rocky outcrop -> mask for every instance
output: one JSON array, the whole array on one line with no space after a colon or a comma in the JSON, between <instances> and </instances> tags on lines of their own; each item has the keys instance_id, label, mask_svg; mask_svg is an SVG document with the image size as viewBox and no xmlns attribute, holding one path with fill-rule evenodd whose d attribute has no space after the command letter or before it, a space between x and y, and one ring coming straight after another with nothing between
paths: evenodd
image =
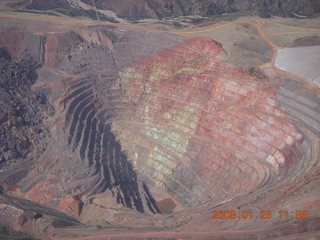
<instances>
[{"instance_id":1,"label":"rocky outcrop","mask_svg":"<svg viewBox=\"0 0 320 240\"><path fill-rule=\"evenodd\" d=\"M211 16L219 14L235 12L242 12L251 11L263 17L268 17L272 15L298 17L295 14L308 16L316 13L320 11L320 3L316 1L310 0L298 1L300 0L277 0L273 1L269 0L257 0L253 1L249 0L225 0L221 1L213 0L200 0L202 1L188 0L184 1L178 0L141 0L137 1L133 0L118 1L106 0L97 0L95 4L98 8L112 10L120 17L132 19L155 18L161 19L167 17L175 17L187 15L192 15ZM91 0L82 0L88 4L92 4Z\"/></svg>"},{"instance_id":2,"label":"rocky outcrop","mask_svg":"<svg viewBox=\"0 0 320 240\"><path fill-rule=\"evenodd\" d=\"M109 16L109 14L103 14L105 13L95 11L90 5L84 8L80 7L79 4L73 4L77 1L67 0L49 0L45 1L41 0L33 0L31 1L27 0L17 1L19 2L8 3L7 6L15 9L19 9L18 11L28 12L32 12L36 9L36 12L47 11L54 11L57 13L49 13L52 15L56 15L61 14L73 17L81 17L81 16L90 18L96 20L101 20L115 23L119 22L112 16Z\"/></svg>"},{"instance_id":3,"label":"rocky outcrop","mask_svg":"<svg viewBox=\"0 0 320 240\"><path fill-rule=\"evenodd\" d=\"M16 8L20 8L30 10L37 10L42 11L53 10L60 13L74 17L77 16L84 16L98 20L117 22L114 18L101 13L104 11L96 11L93 9L104 10L111 10L119 17L134 20L149 18L158 19L169 18L190 15L197 15L205 17L218 15L226 13L230 13L237 12L244 15L249 14L255 14L261 17L269 17L273 15L285 17L301 17L313 15L320 11L320 2L312 0L267 0L206 0L164 0L124 0L120 1L106 0L97 0L93 6L93 0L78 0L92 7L92 9L82 9L79 4L74 4L74 1L66 0L61 0L57 1L53 0L48 1L42 0L34 0L32 1L22 1L22 3L12 4Z\"/></svg>"}]
</instances>

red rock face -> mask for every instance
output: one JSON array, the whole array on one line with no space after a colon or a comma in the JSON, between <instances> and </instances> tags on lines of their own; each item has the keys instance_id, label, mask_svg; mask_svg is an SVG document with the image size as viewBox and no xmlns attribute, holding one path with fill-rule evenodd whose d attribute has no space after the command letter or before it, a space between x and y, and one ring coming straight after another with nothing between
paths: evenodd
<instances>
[{"instance_id":1,"label":"red rock face","mask_svg":"<svg viewBox=\"0 0 320 240\"><path fill-rule=\"evenodd\" d=\"M52 35L50 35L46 38L45 49L45 60L44 62L45 66L51 67L55 67L57 66L59 62L59 58L57 53L59 52L58 44L56 36ZM60 56L60 59L62 59L62 56Z\"/></svg>"},{"instance_id":2,"label":"red rock face","mask_svg":"<svg viewBox=\"0 0 320 240\"><path fill-rule=\"evenodd\" d=\"M220 45L209 39L198 38L187 40L183 45L162 51L139 62L121 72L125 97L123 101L129 102L134 112L113 123L113 127L123 147L129 154L129 158L134 160L137 168L146 176L153 185L164 189L185 206L194 206L210 199L215 201L229 199L235 196L272 181L271 175L284 176L297 159L287 158L293 150L297 141L301 140L302 136L295 127L286 120L287 114L278 109L276 103L277 88L268 83L253 77L222 62L224 52Z\"/></svg>"},{"instance_id":3,"label":"red rock face","mask_svg":"<svg viewBox=\"0 0 320 240\"><path fill-rule=\"evenodd\" d=\"M0 46L6 48L13 56L17 56L20 50L21 44L24 38L24 34L21 32L11 31L6 29L2 31L0 29Z\"/></svg>"}]
</instances>

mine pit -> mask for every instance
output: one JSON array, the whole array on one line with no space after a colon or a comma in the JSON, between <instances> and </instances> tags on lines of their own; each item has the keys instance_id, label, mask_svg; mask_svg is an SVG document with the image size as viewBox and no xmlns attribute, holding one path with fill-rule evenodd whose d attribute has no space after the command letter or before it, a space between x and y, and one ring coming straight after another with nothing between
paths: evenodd
<instances>
[{"instance_id":1,"label":"mine pit","mask_svg":"<svg viewBox=\"0 0 320 240\"><path fill-rule=\"evenodd\" d=\"M264 23L279 25L280 19L245 18L216 25L204 25L199 28L169 30L130 23L108 24L83 20L83 26L67 18L46 23L35 23L30 14L24 14L26 22L15 28L10 19L0 29L0 70L12 71L0 77L0 131L2 139L0 161L0 221L39 239L178 239L284 239L288 236L297 239L319 234L319 177L320 115L318 46L306 46L299 48L278 48L263 30ZM214 38L216 31L221 35L222 27L241 32L236 40L223 36L218 40ZM31 77L26 77L26 66L32 65ZM20 79L25 79L26 85L12 84ZM247 38L259 43L248 46ZM31 128L21 128L21 122L25 123ZM36 33L34 24L38 24L40 30Z\"/></svg>"}]
</instances>

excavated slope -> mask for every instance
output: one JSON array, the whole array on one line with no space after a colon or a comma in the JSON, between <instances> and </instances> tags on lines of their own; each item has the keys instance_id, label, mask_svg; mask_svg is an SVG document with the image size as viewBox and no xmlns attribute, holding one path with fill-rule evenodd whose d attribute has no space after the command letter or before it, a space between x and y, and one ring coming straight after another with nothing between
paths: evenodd
<instances>
[{"instance_id":1,"label":"excavated slope","mask_svg":"<svg viewBox=\"0 0 320 240\"><path fill-rule=\"evenodd\" d=\"M183 39L173 34L127 30L114 27L94 27L90 28L77 28L72 32L35 35L21 31L3 30L0 39L2 45L17 55L27 48L37 61L42 64L36 88L44 93L56 110L55 116L50 119L51 138L46 150L29 169L27 176L23 177L15 186L3 185L4 191L11 196L25 198L40 204L59 210L91 224L101 222L124 227L133 222L148 229L175 229L207 232L212 229L235 229L261 227L261 222L257 221L249 227L242 222L238 223L223 221L214 224L209 219L210 211L216 207L227 208L263 206L271 208L286 200L285 193L294 192L306 182L311 182L319 172L320 99L304 86L278 75L264 79L258 79L224 62L225 52L220 44L210 39L200 38ZM278 226L275 236L305 232L307 225L311 226L309 231L319 231L319 217L313 210L318 207L310 205L311 220L300 222L297 228L290 228L274 219L267 223L267 227ZM160 216L160 212L173 214ZM34 45L29 45L31 38Z\"/></svg>"}]
</instances>

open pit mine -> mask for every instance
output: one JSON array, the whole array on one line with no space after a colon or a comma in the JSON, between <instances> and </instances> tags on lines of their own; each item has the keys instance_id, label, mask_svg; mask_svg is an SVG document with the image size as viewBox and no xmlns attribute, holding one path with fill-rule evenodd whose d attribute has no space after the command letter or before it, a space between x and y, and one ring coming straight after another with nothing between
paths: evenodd
<instances>
[{"instance_id":1,"label":"open pit mine","mask_svg":"<svg viewBox=\"0 0 320 240\"><path fill-rule=\"evenodd\" d=\"M0 239L100 240L109 239L188 239L197 240L320 239L320 18L315 13L320 10L320 6L283 12L270 3L272 8L259 8L258 15L243 15L247 5L233 0L230 8L210 6L220 12L197 12L194 4L190 9L181 7L180 1L169 1L172 13L158 2L158 8L151 8L156 1L141 1L142 5L127 12L124 5L107 1L38 1L2 1L0 8ZM133 1L127 1L129 9Z\"/></svg>"}]
</instances>

